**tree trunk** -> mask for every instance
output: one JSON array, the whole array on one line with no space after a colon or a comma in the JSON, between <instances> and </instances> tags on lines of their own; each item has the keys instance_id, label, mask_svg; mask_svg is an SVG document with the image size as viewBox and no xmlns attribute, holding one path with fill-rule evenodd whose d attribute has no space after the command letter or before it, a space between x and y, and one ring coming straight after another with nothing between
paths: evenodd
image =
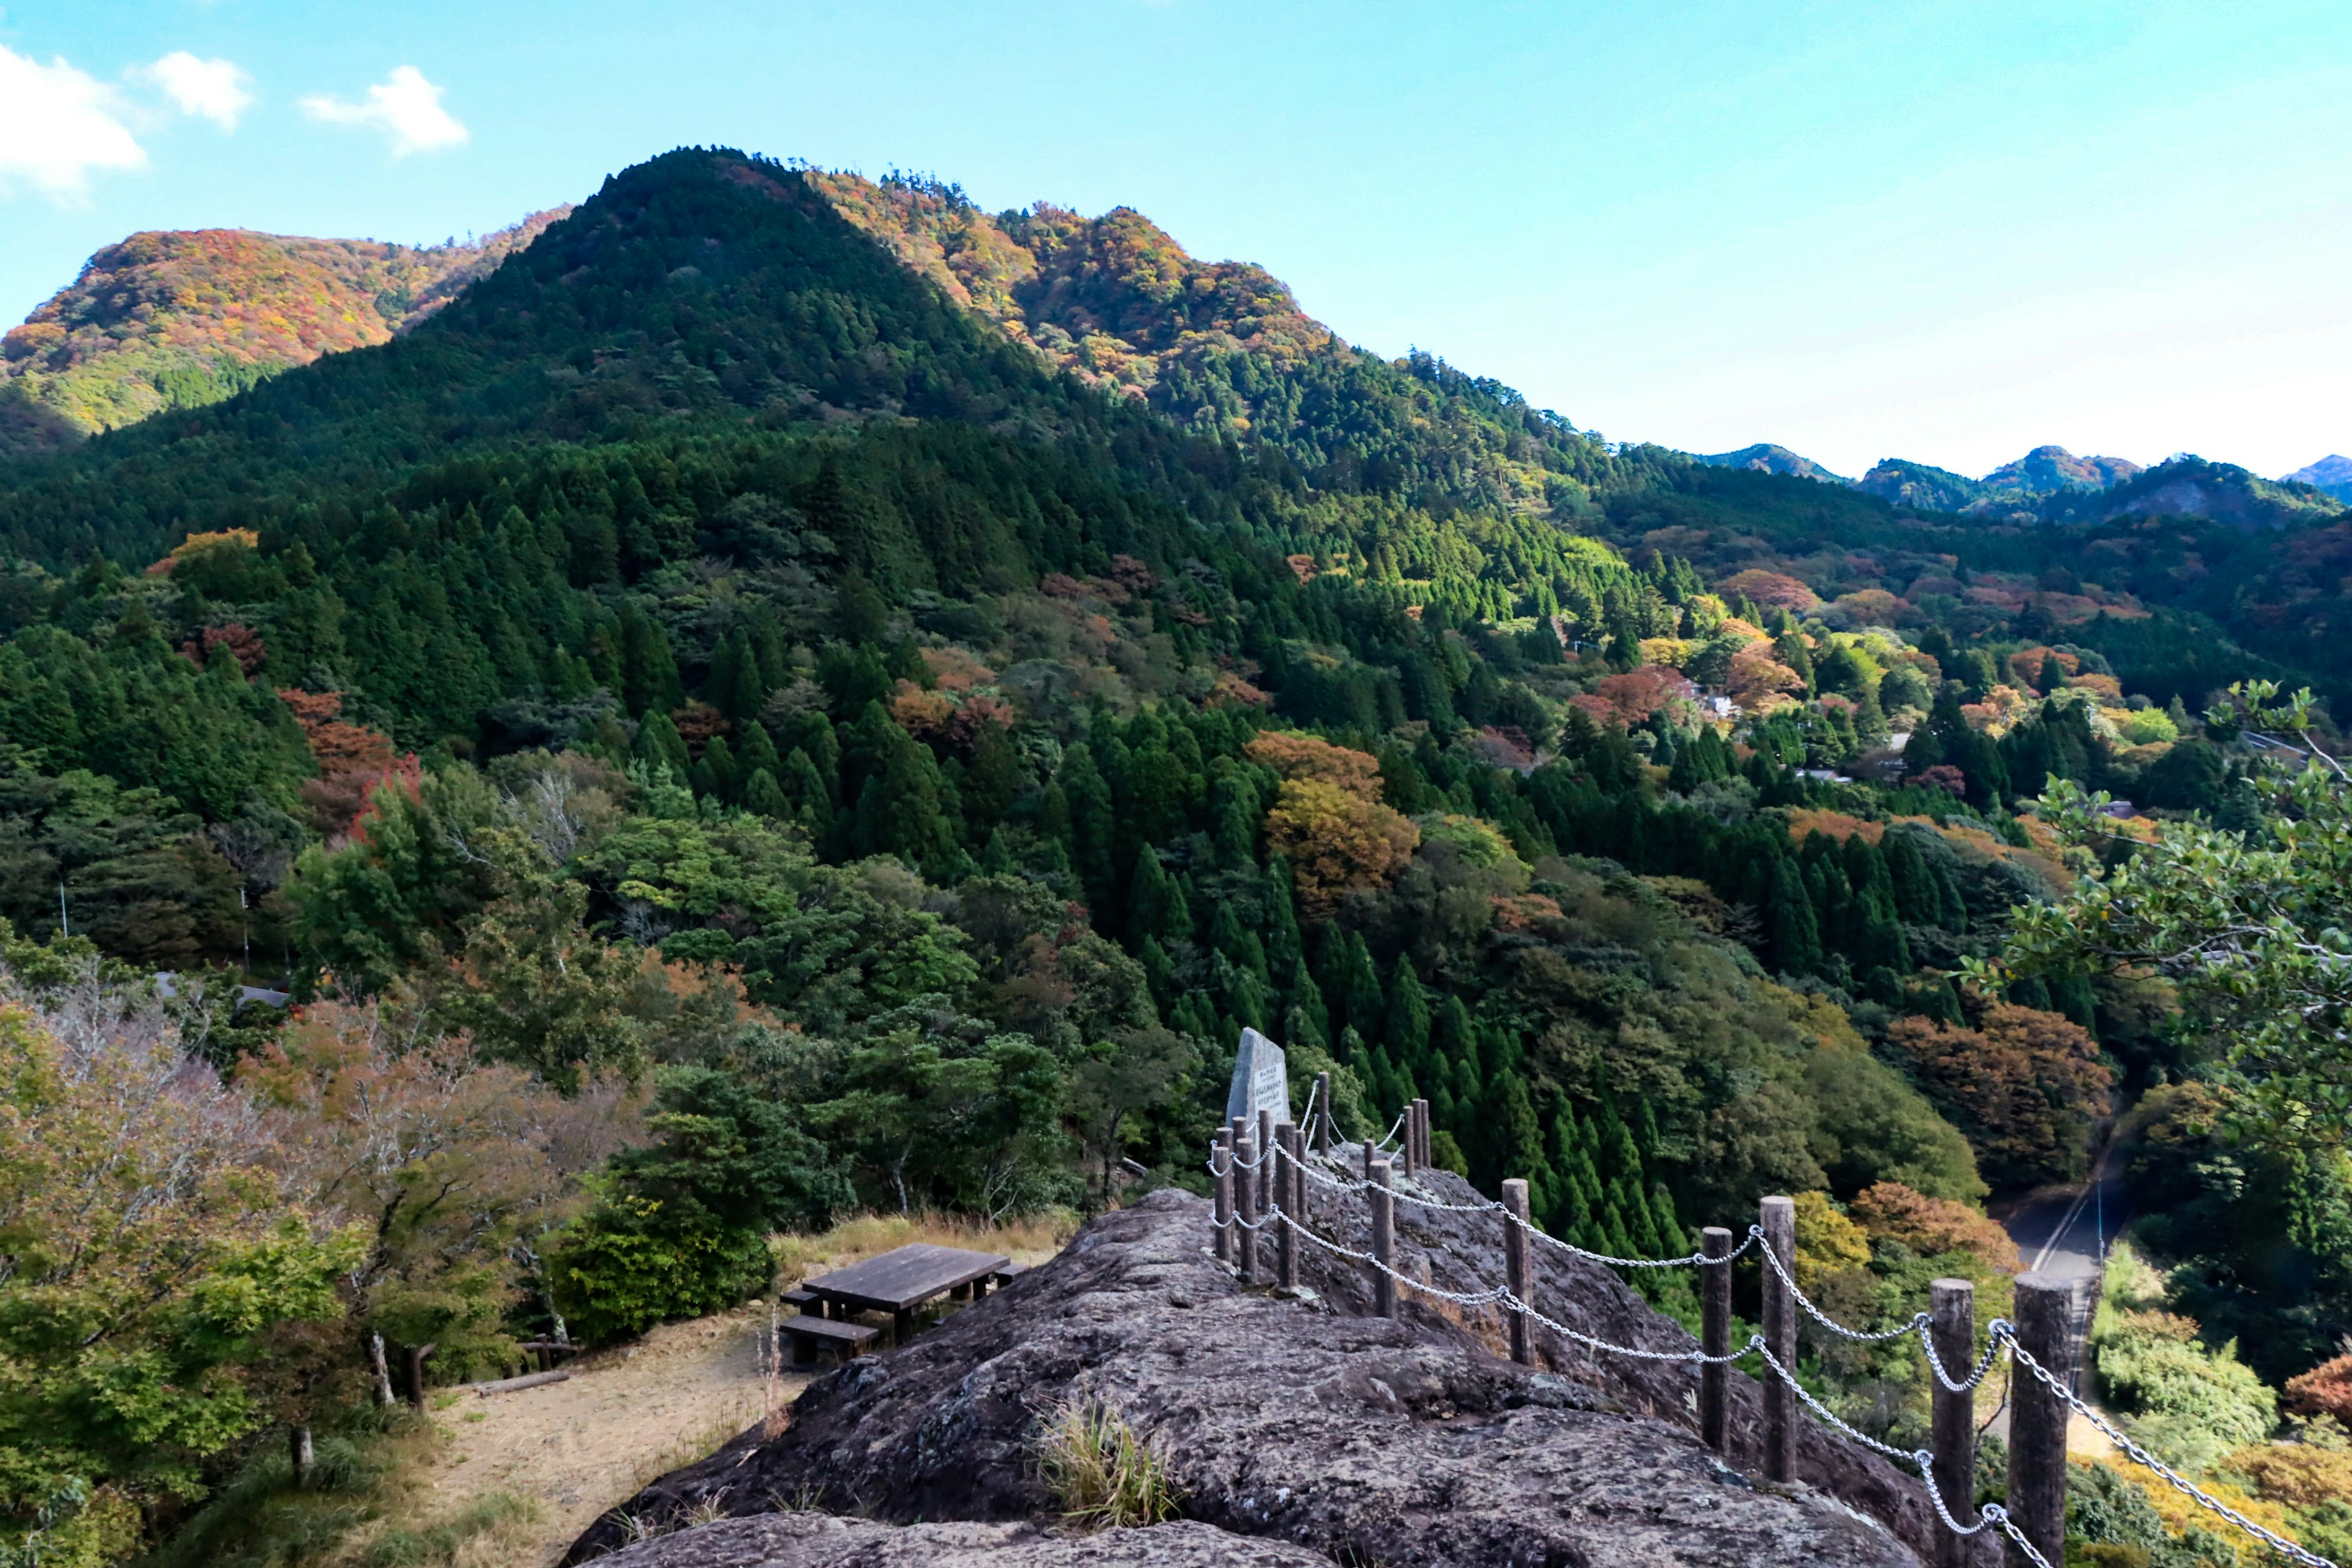
<instances>
[{"instance_id":1,"label":"tree trunk","mask_svg":"<svg viewBox=\"0 0 2352 1568\"><path fill-rule=\"evenodd\" d=\"M394 1403L395 1397L389 1372L385 1344L381 1333L370 1334L370 1353L376 1382L376 1390L379 1405L387 1407Z\"/></svg>"},{"instance_id":2,"label":"tree trunk","mask_svg":"<svg viewBox=\"0 0 2352 1568\"><path fill-rule=\"evenodd\" d=\"M295 1424L289 1427L289 1455L293 1487L299 1490L309 1487L314 1462L314 1454L311 1427L306 1424Z\"/></svg>"},{"instance_id":3,"label":"tree trunk","mask_svg":"<svg viewBox=\"0 0 2352 1568\"><path fill-rule=\"evenodd\" d=\"M425 1403L425 1389L423 1361L436 1348L436 1343L428 1343L423 1346L410 1348L405 1352L406 1375L409 1402L418 1409L424 1409Z\"/></svg>"}]
</instances>

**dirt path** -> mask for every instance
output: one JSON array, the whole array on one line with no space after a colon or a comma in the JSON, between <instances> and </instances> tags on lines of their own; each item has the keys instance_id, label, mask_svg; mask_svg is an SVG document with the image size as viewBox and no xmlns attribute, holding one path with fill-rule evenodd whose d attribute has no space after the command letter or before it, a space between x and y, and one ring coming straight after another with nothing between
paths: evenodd
<instances>
[{"instance_id":1,"label":"dirt path","mask_svg":"<svg viewBox=\"0 0 2352 1568\"><path fill-rule=\"evenodd\" d=\"M499 1530L500 1568L549 1568L592 1521L664 1473L702 1458L761 1416L768 1395L761 1374L760 1348L769 1316L765 1305L654 1329L639 1342L573 1362L569 1381L485 1398L467 1390L436 1393L431 1418L447 1439L428 1464L417 1508L432 1518L456 1513L476 1500L503 1492L532 1505L532 1520ZM786 1248L782 1278L788 1282L914 1241L982 1248L1032 1266L1054 1256L1075 1226L1058 1220L979 1229L934 1221L868 1216ZM787 1368L773 1394L778 1405L789 1405L812 1380Z\"/></svg>"},{"instance_id":2,"label":"dirt path","mask_svg":"<svg viewBox=\"0 0 2352 1568\"><path fill-rule=\"evenodd\" d=\"M483 1494L502 1491L535 1504L536 1518L520 1531L515 1568L552 1564L589 1523L657 1475L702 1457L760 1417L764 1395L758 1358L766 1310L747 1308L737 1312L656 1329L636 1345L582 1359L567 1382L484 1398L463 1390L438 1395L433 1419L450 1439L433 1467L426 1505L435 1514L456 1510ZM779 1396L789 1403L810 1380L804 1375L782 1378Z\"/></svg>"}]
</instances>

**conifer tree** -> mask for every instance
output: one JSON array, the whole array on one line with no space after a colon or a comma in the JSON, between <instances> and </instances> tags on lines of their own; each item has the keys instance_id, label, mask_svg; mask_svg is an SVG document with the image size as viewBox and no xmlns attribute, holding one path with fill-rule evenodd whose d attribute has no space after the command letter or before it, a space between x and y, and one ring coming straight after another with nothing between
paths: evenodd
<instances>
[{"instance_id":1,"label":"conifer tree","mask_svg":"<svg viewBox=\"0 0 2352 1568\"><path fill-rule=\"evenodd\" d=\"M1397 1061L1416 1068L1425 1058L1429 1044L1430 1020L1425 994L1408 956L1399 955L1389 994L1386 1021L1386 1039Z\"/></svg>"},{"instance_id":2,"label":"conifer tree","mask_svg":"<svg viewBox=\"0 0 2352 1568\"><path fill-rule=\"evenodd\" d=\"M1278 854L1270 858L1263 882L1266 915L1265 944L1270 978L1279 985L1291 986L1305 977L1300 934L1291 895L1291 875L1286 859Z\"/></svg>"},{"instance_id":3,"label":"conifer tree","mask_svg":"<svg viewBox=\"0 0 2352 1568\"><path fill-rule=\"evenodd\" d=\"M1349 932L1347 939L1347 1016L1349 1026L1370 1041L1377 1043L1383 1038L1386 1002L1368 945L1360 933Z\"/></svg>"},{"instance_id":4,"label":"conifer tree","mask_svg":"<svg viewBox=\"0 0 2352 1568\"><path fill-rule=\"evenodd\" d=\"M656 710L646 717L641 725L632 749L632 756L650 768L667 767L675 780L684 784L692 767L686 747L667 712Z\"/></svg>"},{"instance_id":5,"label":"conifer tree","mask_svg":"<svg viewBox=\"0 0 2352 1568\"><path fill-rule=\"evenodd\" d=\"M762 816L777 820L790 820L793 815L792 805L772 770L762 767L752 771L743 793L743 803L747 810Z\"/></svg>"},{"instance_id":6,"label":"conifer tree","mask_svg":"<svg viewBox=\"0 0 2352 1568\"><path fill-rule=\"evenodd\" d=\"M1542 1129L1524 1083L1515 1071L1497 1076L1487 1110L1494 1125L1498 1165L1504 1178L1520 1177L1529 1182L1531 1211L1540 1215L1553 1216L1559 1188L1544 1148Z\"/></svg>"},{"instance_id":7,"label":"conifer tree","mask_svg":"<svg viewBox=\"0 0 2352 1568\"><path fill-rule=\"evenodd\" d=\"M730 750L724 735L714 735L706 744L703 755L693 766L690 779L697 794L721 801L733 799L736 773Z\"/></svg>"},{"instance_id":8,"label":"conifer tree","mask_svg":"<svg viewBox=\"0 0 2352 1568\"><path fill-rule=\"evenodd\" d=\"M824 844L833 829L835 814L829 786L806 751L796 747L787 756L781 783L793 819L799 821L814 843Z\"/></svg>"},{"instance_id":9,"label":"conifer tree","mask_svg":"<svg viewBox=\"0 0 2352 1568\"><path fill-rule=\"evenodd\" d=\"M754 721L741 723L737 728L738 740L734 752L735 768L739 778L747 781L756 773L763 770L781 777L782 759L773 742L763 726Z\"/></svg>"},{"instance_id":10,"label":"conifer tree","mask_svg":"<svg viewBox=\"0 0 2352 1568\"><path fill-rule=\"evenodd\" d=\"M1783 973L1802 974L1819 972L1822 959L1822 949L1813 901L1793 859L1783 856L1775 867L1764 916L1773 963Z\"/></svg>"},{"instance_id":11,"label":"conifer tree","mask_svg":"<svg viewBox=\"0 0 2352 1568\"><path fill-rule=\"evenodd\" d=\"M708 686L708 700L733 722L744 726L755 719L764 700L757 659L747 631L740 626L730 631L713 653Z\"/></svg>"},{"instance_id":12,"label":"conifer tree","mask_svg":"<svg viewBox=\"0 0 2352 1568\"><path fill-rule=\"evenodd\" d=\"M1292 1043L1309 1043L1328 1047L1330 1037L1330 1018L1320 989L1307 966L1300 965L1291 990L1286 1023Z\"/></svg>"},{"instance_id":13,"label":"conifer tree","mask_svg":"<svg viewBox=\"0 0 2352 1568\"><path fill-rule=\"evenodd\" d=\"M1129 888L1128 933L1131 944L1156 938L1167 941L1190 940L1192 924L1181 887L1168 875L1156 851L1148 846L1139 851Z\"/></svg>"}]
</instances>

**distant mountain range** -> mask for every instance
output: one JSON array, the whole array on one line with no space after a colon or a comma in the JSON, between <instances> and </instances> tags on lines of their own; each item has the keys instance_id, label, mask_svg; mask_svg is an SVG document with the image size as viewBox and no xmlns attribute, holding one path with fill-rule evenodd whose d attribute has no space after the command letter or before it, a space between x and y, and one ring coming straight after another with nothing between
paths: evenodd
<instances>
[{"instance_id":1,"label":"distant mountain range","mask_svg":"<svg viewBox=\"0 0 2352 1568\"><path fill-rule=\"evenodd\" d=\"M2078 457L2056 444L2042 446L1978 479L1909 459L1885 458L1857 480L1848 479L1781 446L1760 442L1733 452L1691 456L1706 466L1748 469L1845 486L1918 511L1994 518L2011 522L2093 521L2113 517L2198 515L2246 523L2284 521L2334 512L2338 502L2352 501L2352 458L2332 457L2273 482L2244 469L2181 454L2151 469L2129 459L2106 456Z\"/></svg>"},{"instance_id":2,"label":"distant mountain range","mask_svg":"<svg viewBox=\"0 0 2352 1568\"><path fill-rule=\"evenodd\" d=\"M572 209L565 205L478 239L418 247L365 240L305 238L229 229L140 232L93 255L78 278L0 339L0 455L56 449L157 413L218 402L273 374L328 353L382 342L434 312Z\"/></svg>"}]
</instances>

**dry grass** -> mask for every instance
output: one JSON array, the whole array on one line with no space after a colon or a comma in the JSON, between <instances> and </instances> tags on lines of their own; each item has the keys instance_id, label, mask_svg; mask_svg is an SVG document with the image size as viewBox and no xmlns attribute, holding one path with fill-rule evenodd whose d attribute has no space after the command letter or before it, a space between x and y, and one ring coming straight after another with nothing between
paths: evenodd
<instances>
[{"instance_id":1,"label":"dry grass","mask_svg":"<svg viewBox=\"0 0 2352 1568\"><path fill-rule=\"evenodd\" d=\"M1035 1453L1042 1476L1067 1519L1088 1529L1151 1525L1173 1517L1181 1500L1162 1449L1138 1433L1116 1402L1080 1393L1049 1412Z\"/></svg>"},{"instance_id":2,"label":"dry grass","mask_svg":"<svg viewBox=\"0 0 2352 1568\"><path fill-rule=\"evenodd\" d=\"M816 1236L782 1235L772 1237L769 1244L777 1262L778 1278L790 1286L811 1276L917 1242L1004 1254L1019 1264L1038 1264L1058 1252L1078 1227L1078 1217L1069 1211L1055 1210L1031 1219L993 1226L940 1215L867 1215L856 1216Z\"/></svg>"}]
</instances>

